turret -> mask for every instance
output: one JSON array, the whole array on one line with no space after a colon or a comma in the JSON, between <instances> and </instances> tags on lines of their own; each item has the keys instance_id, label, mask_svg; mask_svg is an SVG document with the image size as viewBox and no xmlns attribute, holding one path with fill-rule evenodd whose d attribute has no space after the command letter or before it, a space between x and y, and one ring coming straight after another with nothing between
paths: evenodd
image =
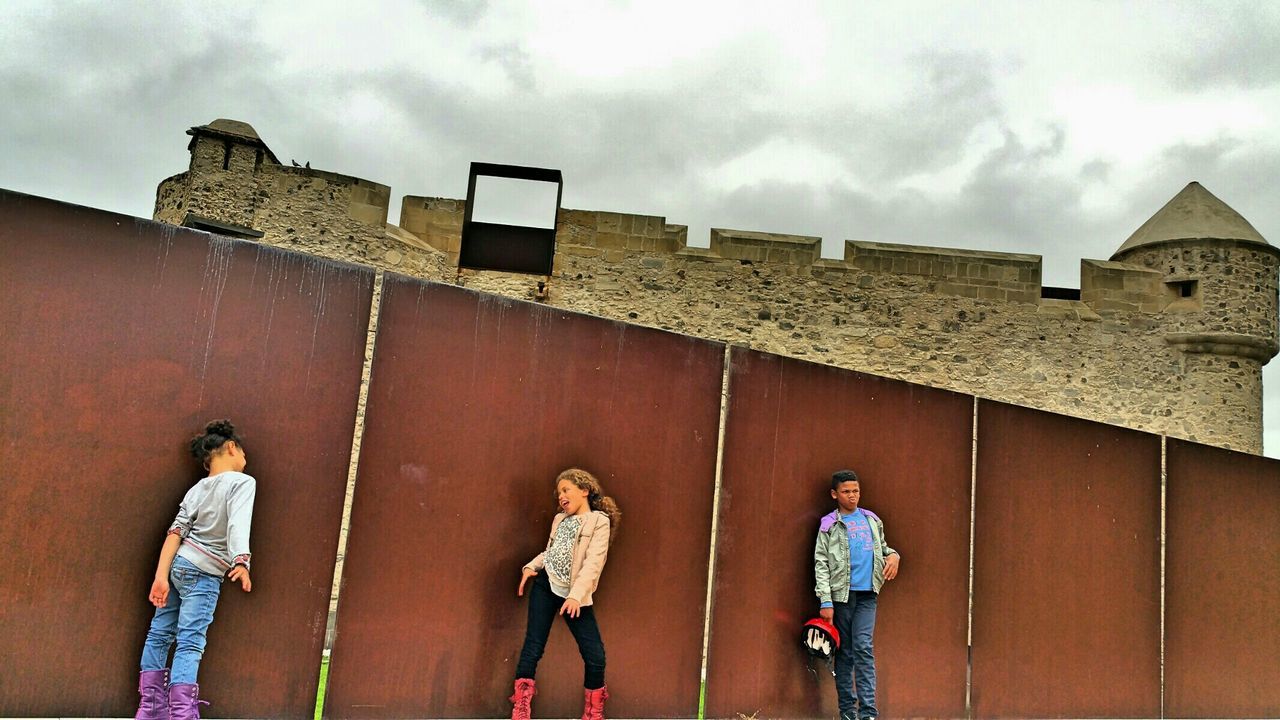
<instances>
[{"instance_id":1,"label":"turret","mask_svg":"<svg viewBox=\"0 0 1280 720\"><path fill-rule=\"evenodd\" d=\"M218 119L208 124L190 128L186 133L192 137L188 147L190 162L188 172L167 179L158 187L155 215L157 220L243 237L262 237L262 232L253 229L253 222L261 196L258 186L258 175L264 165L279 166L280 162L250 124L235 120Z\"/></svg>"},{"instance_id":2,"label":"turret","mask_svg":"<svg viewBox=\"0 0 1280 720\"><path fill-rule=\"evenodd\" d=\"M1180 352L1181 364L1170 377L1159 380L1183 395L1183 403L1193 417L1204 416L1197 427L1221 426L1211 420L1217 415L1243 417L1252 427L1249 433L1261 448L1261 367L1277 354L1277 273L1280 266L1280 251L1268 243L1249 222L1198 183L1193 181L1139 228L1114 254L1111 260L1159 273L1165 296L1162 327L1165 342ZM1221 442L1213 437L1200 437L1205 442Z\"/></svg>"}]
</instances>

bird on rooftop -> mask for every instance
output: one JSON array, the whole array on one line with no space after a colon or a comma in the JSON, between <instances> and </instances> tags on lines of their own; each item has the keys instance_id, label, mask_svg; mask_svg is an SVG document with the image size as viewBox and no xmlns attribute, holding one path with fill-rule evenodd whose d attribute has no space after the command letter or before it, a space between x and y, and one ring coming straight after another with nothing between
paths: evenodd
<instances>
[{"instance_id":1,"label":"bird on rooftop","mask_svg":"<svg viewBox=\"0 0 1280 720\"><path fill-rule=\"evenodd\" d=\"M293 159L291 159L292 166L297 167L302 167Z\"/></svg>"}]
</instances>

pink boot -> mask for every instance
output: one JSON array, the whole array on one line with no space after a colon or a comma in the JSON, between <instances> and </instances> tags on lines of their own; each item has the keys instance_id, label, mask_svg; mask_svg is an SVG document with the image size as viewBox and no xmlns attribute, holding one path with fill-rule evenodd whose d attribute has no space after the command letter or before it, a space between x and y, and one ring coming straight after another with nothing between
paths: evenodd
<instances>
[{"instance_id":1,"label":"pink boot","mask_svg":"<svg viewBox=\"0 0 1280 720\"><path fill-rule=\"evenodd\" d=\"M536 691L536 685L534 680L525 678L515 680L514 693L509 700L513 703L512 720L531 720L531 703Z\"/></svg>"},{"instance_id":2,"label":"pink boot","mask_svg":"<svg viewBox=\"0 0 1280 720\"><path fill-rule=\"evenodd\" d=\"M140 672L139 684L140 702L134 720L170 720L167 694L168 670L150 670Z\"/></svg>"},{"instance_id":3,"label":"pink boot","mask_svg":"<svg viewBox=\"0 0 1280 720\"><path fill-rule=\"evenodd\" d=\"M200 720L199 704L209 705L208 701L199 700L199 688L198 684L178 683L170 686L168 695L169 705L169 720Z\"/></svg>"},{"instance_id":4,"label":"pink boot","mask_svg":"<svg viewBox=\"0 0 1280 720\"><path fill-rule=\"evenodd\" d=\"M604 705L605 701L609 696L607 691L607 687L602 687L594 690L588 689L584 689L584 708L582 720L603 720L604 716Z\"/></svg>"}]
</instances>

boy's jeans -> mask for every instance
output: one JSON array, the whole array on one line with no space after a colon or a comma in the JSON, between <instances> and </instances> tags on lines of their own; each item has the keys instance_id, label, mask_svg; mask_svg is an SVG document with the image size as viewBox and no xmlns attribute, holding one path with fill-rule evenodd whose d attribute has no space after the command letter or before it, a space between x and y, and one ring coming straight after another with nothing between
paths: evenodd
<instances>
[{"instance_id":1,"label":"boy's jeans","mask_svg":"<svg viewBox=\"0 0 1280 720\"><path fill-rule=\"evenodd\" d=\"M849 603L834 602L834 623L842 641L835 657L835 681L841 720L856 720L860 717L864 720L878 716L876 704L876 679L872 638L877 605L877 594L872 591L850 591ZM857 694L853 687L856 680Z\"/></svg>"},{"instance_id":2,"label":"boy's jeans","mask_svg":"<svg viewBox=\"0 0 1280 720\"><path fill-rule=\"evenodd\" d=\"M164 670L169 651L177 639L170 679L171 684L196 683L198 668L206 643L206 633L211 622L220 592L221 579L198 570L189 561L177 556L170 571L170 592L165 607L156 609L144 646L141 661L141 670Z\"/></svg>"}]
</instances>

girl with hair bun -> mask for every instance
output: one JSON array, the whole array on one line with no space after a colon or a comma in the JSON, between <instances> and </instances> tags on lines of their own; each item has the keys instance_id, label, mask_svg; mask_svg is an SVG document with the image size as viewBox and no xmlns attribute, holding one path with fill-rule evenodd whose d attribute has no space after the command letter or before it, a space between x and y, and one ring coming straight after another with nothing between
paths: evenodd
<instances>
[{"instance_id":1,"label":"girl with hair bun","mask_svg":"<svg viewBox=\"0 0 1280 720\"><path fill-rule=\"evenodd\" d=\"M143 647L139 688L141 697L135 720L199 720L197 672L224 578L240 583L244 592L251 591L249 535L257 481L243 472L248 462L243 443L229 419L212 421L190 441L190 451L209 473L188 490L166 535L148 598L156 609ZM171 671L168 667L169 650L174 649Z\"/></svg>"},{"instance_id":2,"label":"girl with hair bun","mask_svg":"<svg viewBox=\"0 0 1280 720\"><path fill-rule=\"evenodd\" d=\"M537 691L534 676L556 614L562 615L576 641L585 666L583 720L602 720L607 691L604 680L605 651L593 610L592 597L606 561L609 548L622 514L613 499L605 495L599 480L585 470L572 468L560 473L556 481L556 495L560 511L553 519L546 549L523 567L517 595L523 596L527 582L532 578L526 634L517 667L514 691L512 720L530 720L531 702Z\"/></svg>"}]
</instances>

